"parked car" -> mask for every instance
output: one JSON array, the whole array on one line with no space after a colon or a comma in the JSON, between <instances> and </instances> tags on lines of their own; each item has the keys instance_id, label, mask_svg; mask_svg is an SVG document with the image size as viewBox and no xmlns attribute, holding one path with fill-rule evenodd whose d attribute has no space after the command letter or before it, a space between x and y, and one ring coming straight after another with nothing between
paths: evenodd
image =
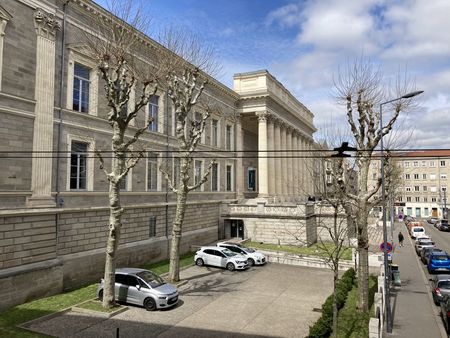
<instances>
[{"instance_id":1,"label":"parked car","mask_svg":"<svg viewBox=\"0 0 450 338\"><path fill-rule=\"evenodd\" d=\"M413 239L425 237L427 236L425 232L425 230L423 226L414 226L410 228L410 235Z\"/></svg>"},{"instance_id":2,"label":"parked car","mask_svg":"<svg viewBox=\"0 0 450 338\"><path fill-rule=\"evenodd\" d=\"M443 295L450 294L450 274L445 274L441 275L437 275L432 278L429 279L431 283L432 294L433 300L436 305L440 305L439 304L442 299Z\"/></svg>"},{"instance_id":3,"label":"parked car","mask_svg":"<svg viewBox=\"0 0 450 338\"><path fill-rule=\"evenodd\" d=\"M438 254L435 253L431 254L428 261L427 268L429 273L432 274L436 272L442 272L440 271L449 272L450 270L450 257L448 254L436 253Z\"/></svg>"},{"instance_id":4,"label":"parked car","mask_svg":"<svg viewBox=\"0 0 450 338\"><path fill-rule=\"evenodd\" d=\"M201 247L196 253L194 259L196 265L199 266L207 265L225 268L231 271L237 269L242 270L248 268L248 262L247 258L242 255L233 252L226 248L219 247L215 246L210 246L208 247Z\"/></svg>"},{"instance_id":5,"label":"parked car","mask_svg":"<svg viewBox=\"0 0 450 338\"><path fill-rule=\"evenodd\" d=\"M407 225L412 221L415 221L415 218L411 216L405 216L404 221L406 226Z\"/></svg>"},{"instance_id":6,"label":"parked car","mask_svg":"<svg viewBox=\"0 0 450 338\"><path fill-rule=\"evenodd\" d=\"M151 311L162 308L168 308L174 306L178 303L178 291L175 285L167 283L158 275L151 271L137 268L122 268L115 271L115 297L116 301L129 303L142 306L148 311ZM104 280L101 278L97 291L97 298L103 299Z\"/></svg>"},{"instance_id":7,"label":"parked car","mask_svg":"<svg viewBox=\"0 0 450 338\"><path fill-rule=\"evenodd\" d=\"M435 247L435 244L432 240L428 238L419 238L415 243L415 249L418 256L420 256L421 252L424 247L431 247L431 248Z\"/></svg>"},{"instance_id":8,"label":"parked car","mask_svg":"<svg viewBox=\"0 0 450 338\"><path fill-rule=\"evenodd\" d=\"M266 263L266 259L265 255L250 248L248 248L242 245L237 243L227 242L218 242L217 246L229 249L231 251L244 256L247 258L249 266L258 265L262 265Z\"/></svg>"},{"instance_id":9,"label":"parked car","mask_svg":"<svg viewBox=\"0 0 450 338\"><path fill-rule=\"evenodd\" d=\"M433 247L425 247L427 248L423 248L420 255L421 257L422 262L426 265L428 264L429 257L430 255L435 253L437 254L439 253L446 254L446 252L440 249Z\"/></svg>"},{"instance_id":10,"label":"parked car","mask_svg":"<svg viewBox=\"0 0 450 338\"><path fill-rule=\"evenodd\" d=\"M450 298L447 294L443 296L440 302L440 304L441 316L444 323L445 328L447 333L450 333Z\"/></svg>"},{"instance_id":11,"label":"parked car","mask_svg":"<svg viewBox=\"0 0 450 338\"><path fill-rule=\"evenodd\" d=\"M442 220L439 222L438 229L441 231L449 232L450 231L450 227L448 221L449 220Z\"/></svg>"},{"instance_id":12,"label":"parked car","mask_svg":"<svg viewBox=\"0 0 450 338\"><path fill-rule=\"evenodd\" d=\"M434 225L438 222L438 218L436 217L429 217L427 220L428 223Z\"/></svg>"}]
</instances>

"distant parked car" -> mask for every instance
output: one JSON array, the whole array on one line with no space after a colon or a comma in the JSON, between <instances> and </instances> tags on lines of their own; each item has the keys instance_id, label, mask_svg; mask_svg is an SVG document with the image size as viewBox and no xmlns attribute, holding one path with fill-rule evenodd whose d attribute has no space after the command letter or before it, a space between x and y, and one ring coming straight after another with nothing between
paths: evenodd
<instances>
[{"instance_id":1,"label":"distant parked car","mask_svg":"<svg viewBox=\"0 0 450 338\"><path fill-rule=\"evenodd\" d=\"M432 274L436 272L450 272L450 256L446 254L436 253L438 254L432 253L429 258L427 267L430 274Z\"/></svg>"},{"instance_id":2,"label":"distant parked car","mask_svg":"<svg viewBox=\"0 0 450 338\"><path fill-rule=\"evenodd\" d=\"M244 256L247 258L249 266L258 265L262 265L266 263L266 259L265 255L254 250L255 249L248 248L242 245L237 243L227 242L218 242L217 246L229 249L231 251Z\"/></svg>"},{"instance_id":3,"label":"distant parked car","mask_svg":"<svg viewBox=\"0 0 450 338\"><path fill-rule=\"evenodd\" d=\"M442 300L441 298L440 304L441 316L444 323L445 328L447 333L450 333L450 299L449 295L445 294L447 295L443 295Z\"/></svg>"},{"instance_id":4,"label":"distant parked car","mask_svg":"<svg viewBox=\"0 0 450 338\"><path fill-rule=\"evenodd\" d=\"M450 227L448 221L449 220L441 220L439 223L438 229L441 231L449 232L450 231Z\"/></svg>"},{"instance_id":5,"label":"distant parked car","mask_svg":"<svg viewBox=\"0 0 450 338\"><path fill-rule=\"evenodd\" d=\"M440 305L439 304L442 299L443 295L450 294L450 275L448 274L445 274L441 275L437 275L430 279L431 283L432 294L433 300L436 305Z\"/></svg>"},{"instance_id":6,"label":"distant parked car","mask_svg":"<svg viewBox=\"0 0 450 338\"><path fill-rule=\"evenodd\" d=\"M422 249L426 247L431 247L431 248L435 247L435 243L430 239L420 238L415 242L415 249L418 256L420 256Z\"/></svg>"},{"instance_id":7,"label":"distant parked car","mask_svg":"<svg viewBox=\"0 0 450 338\"><path fill-rule=\"evenodd\" d=\"M423 226L412 226L410 229L410 236L414 239L418 238L425 237L427 236L425 232L425 230Z\"/></svg>"},{"instance_id":8,"label":"distant parked car","mask_svg":"<svg viewBox=\"0 0 450 338\"><path fill-rule=\"evenodd\" d=\"M433 224L433 225L437 223L438 222L438 218L436 217L429 217L427 220L427 221L429 224Z\"/></svg>"},{"instance_id":9,"label":"distant parked car","mask_svg":"<svg viewBox=\"0 0 450 338\"><path fill-rule=\"evenodd\" d=\"M159 276L151 271L137 268L122 268L115 271L115 300L142 306L148 311L152 311L158 309L172 307L178 303L178 291L175 285L167 283ZM97 289L97 298L103 299L104 280L102 278Z\"/></svg>"},{"instance_id":10,"label":"distant parked car","mask_svg":"<svg viewBox=\"0 0 450 338\"><path fill-rule=\"evenodd\" d=\"M210 246L208 247L201 247L196 253L194 259L196 265L199 266L207 265L225 268L231 271L237 269L242 270L248 268L248 262L247 258L242 255L233 252L226 248Z\"/></svg>"},{"instance_id":11,"label":"distant parked car","mask_svg":"<svg viewBox=\"0 0 450 338\"><path fill-rule=\"evenodd\" d=\"M427 248L423 248L420 255L421 257L422 262L426 265L428 264L429 256L432 254L437 254L441 253L442 254L446 254L446 252L440 249L433 247L425 247Z\"/></svg>"}]
</instances>

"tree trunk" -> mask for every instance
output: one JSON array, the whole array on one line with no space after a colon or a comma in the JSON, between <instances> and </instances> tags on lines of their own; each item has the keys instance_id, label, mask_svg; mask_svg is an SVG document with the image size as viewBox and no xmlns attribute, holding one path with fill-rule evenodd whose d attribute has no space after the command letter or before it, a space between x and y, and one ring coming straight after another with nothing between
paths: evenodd
<instances>
[{"instance_id":1,"label":"tree trunk","mask_svg":"<svg viewBox=\"0 0 450 338\"><path fill-rule=\"evenodd\" d=\"M334 268L333 290L333 314L332 333L332 337L337 337L338 331L338 318L337 297L337 285L339 278L338 274L339 276L338 266L339 268L338 261Z\"/></svg>"},{"instance_id":2,"label":"tree trunk","mask_svg":"<svg viewBox=\"0 0 450 338\"><path fill-rule=\"evenodd\" d=\"M104 280L103 300L102 305L106 308L110 308L114 306L115 302L115 277L116 253L120 237L121 223L121 217L123 213L123 209L121 208L119 190L119 183L117 182L110 181L109 190L110 217L109 220L109 229L106 248L106 256Z\"/></svg>"},{"instance_id":3,"label":"tree trunk","mask_svg":"<svg viewBox=\"0 0 450 338\"><path fill-rule=\"evenodd\" d=\"M359 205L358 210L357 227L358 225L358 255L359 259L358 264L358 308L360 312L367 312L368 310L369 299L368 298L368 290L369 286L368 282L369 278L368 253L369 246L368 233L368 223L367 219L368 215L366 202L362 201Z\"/></svg>"},{"instance_id":4,"label":"tree trunk","mask_svg":"<svg viewBox=\"0 0 450 338\"><path fill-rule=\"evenodd\" d=\"M182 227L186 208L187 194L187 189L179 189L177 195L177 205L176 214L172 229L172 236L170 254L169 281L173 282L177 282L180 280L179 275L180 244L182 235Z\"/></svg>"}]
</instances>

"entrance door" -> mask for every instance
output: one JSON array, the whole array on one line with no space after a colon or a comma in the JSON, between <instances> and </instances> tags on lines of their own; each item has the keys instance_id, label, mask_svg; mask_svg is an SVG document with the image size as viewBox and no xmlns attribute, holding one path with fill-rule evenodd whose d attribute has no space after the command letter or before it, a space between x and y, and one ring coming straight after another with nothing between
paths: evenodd
<instances>
[{"instance_id":1,"label":"entrance door","mask_svg":"<svg viewBox=\"0 0 450 338\"><path fill-rule=\"evenodd\" d=\"M421 208L416 208L415 214L416 212L416 218L421 218Z\"/></svg>"},{"instance_id":2,"label":"entrance door","mask_svg":"<svg viewBox=\"0 0 450 338\"><path fill-rule=\"evenodd\" d=\"M231 230L230 232L231 238L239 238L244 239L244 225L242 220L231 220Z\"/></svg>"},{"instance_id":3,"label":"entrance door","mask_svg":"<svg viewBox=\"0 0 450 338\"><path fill-rule=\"evenodd\" d=\"M438 215L438 211L437 208L432 208L432 217L436 217L437 219Z\"/></svg>"}]
</instances>

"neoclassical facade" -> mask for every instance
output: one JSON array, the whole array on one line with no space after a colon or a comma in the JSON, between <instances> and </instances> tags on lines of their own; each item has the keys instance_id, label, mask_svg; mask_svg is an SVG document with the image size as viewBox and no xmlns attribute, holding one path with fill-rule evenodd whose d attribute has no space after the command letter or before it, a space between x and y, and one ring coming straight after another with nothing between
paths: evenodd
<instances>
[{"instance_id":1,"label":"neoclassical facade","mask_svg":"<svg viewBox=\"0 0 450 338\"><path fill-rule=\"evenodd\" d=\"M91 33L91 16L105 15L107 11L90 0L3 0L0 4L0 297L7 300L0 308L7 307L38 296L76 287L98 279L104 258L105 231L108 220L108 183L93 154L94 150L110 150L111 131L106 118L108 108L103 94L103 84L95 64L84 47L83 35ZM263 205L273 214L277 206L288 205L290 209L304 212L306 198L315 194L313 169L314 165L313 114L267 71L263 70L234 75L233 90L211 77L204 94L216 104L220 112L211 116L193 162L192 179L200 178L211 158L217 159L208 181L197 191L190 192L183 231L182 252L188 251L191 245L203 245L224 237L251 237L259 228L259 221L250 221L246 229L246 217L241 217L238 205L250 205L257 214ZM168 257L171 229L176 203L175 197L169 190L157 167L162 166L175 177L178 166L176 156L175 117L166 93L160 89L130 127L130 135L150 119L154 119L146 132L141 135L140 144L147 154L129 173L123 183L121 200L125 210L121 240L119 265L136 265ZM137 57L143 64L152 62L150 55L163 47L147 37L142 37L142 51ZM39 281L26 288L21 286L28 280ZM130 101L134 102L136 93L132 91ZM233 232L233 226L243 228Z\"/></svg>"}]
</instances>

